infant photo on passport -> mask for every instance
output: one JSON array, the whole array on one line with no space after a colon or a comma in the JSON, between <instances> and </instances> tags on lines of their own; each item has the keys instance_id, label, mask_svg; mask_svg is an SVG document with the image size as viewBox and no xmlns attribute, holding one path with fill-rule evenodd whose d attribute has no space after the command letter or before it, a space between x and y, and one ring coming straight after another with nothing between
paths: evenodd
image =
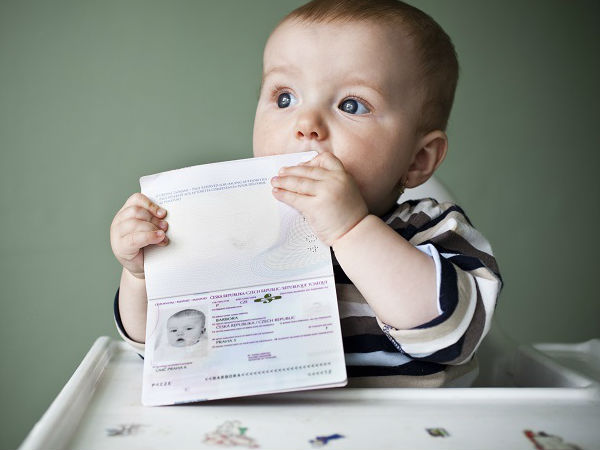
<instances>
[{"instance_id":1,"label":"infant photo on passport","mask_svg":"<svg viewBox=\"0 0 600 450\"><path fill-rule=\"evenodd\" d=\"M171 309L165 310L159 310L159 314L157 327L158 337L155 342L153 361L153 365L157 365L172 362L195 361L208 355L208 338L206 328L206 316L204 312L196 308L186 308L175 311Z\"/></svg>"}]
</instances>

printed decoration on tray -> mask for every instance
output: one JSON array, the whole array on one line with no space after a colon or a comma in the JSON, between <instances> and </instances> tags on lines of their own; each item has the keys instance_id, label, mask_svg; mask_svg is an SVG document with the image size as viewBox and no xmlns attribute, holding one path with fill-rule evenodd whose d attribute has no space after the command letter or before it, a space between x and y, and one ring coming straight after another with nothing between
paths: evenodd
<instances>
[{"instance_id":1,"label":"printed decoration on tray","mask_svg":"<svg viewBox=\"0 0 600 450\"><path fill-rule=\"evenodd\" d=\"M530 430L524 430L525 436L535 445L535 449L542 450L582 450L582 448L574 444L568 443L563 441L561 437L545 433L544 431L537 432L537 433Z\"/></svg>"},{"instance_id":2,"label":"printed decoration on tray","mask_svg":"<svg viewBox=\"0 0 600 450\"><path fill-rule=\"evenodd\" d=\"M131 423L133 424L122 424L117 427L113 428L107 428L106 430L107 436L111 437L120 436L129 436L137 434L140 430L143 425L139 424Z\"/></svg>"},{"instance_id":3,"label":"printed decoration on tray","mask_svg":"<svg viewBox=\"0 0 600 450\"><path fill-rule=\"evenodd\" d=\"M314 439L309 440L309 443L315 448L319 448L327 444L328 444L329 441L344 438L344 436L337 433L335 434L323 436L318 436Z\"/></svg>"},{"instance_id":4,"label":"printed decoration on tray","mask_svg":"<svg viewBox=\"0 0 600 450\"><path fill-rule=\"evenodd\" d=\"M450 435L446 429L442 428L426 428L426 430L429 434L430 436L435 437L449 437Z\"/></svg>"},{"instance_id":5,"label":"printed decoration on tray","mask_svg":"<svg viewBox=\"0 0 600 450\"><path fill-rule=\"evenodd\" d=\"M235 420L231 421L227 421L217 427L215 431L206 434L205 437L204 442L208 444L217 445L223 447L227 447L240 446L250 448L258 448L259 446L257 442L252 438L246 435L248 428L246 427L242 427L240 420Z\"/></svg>"}]
</instances>

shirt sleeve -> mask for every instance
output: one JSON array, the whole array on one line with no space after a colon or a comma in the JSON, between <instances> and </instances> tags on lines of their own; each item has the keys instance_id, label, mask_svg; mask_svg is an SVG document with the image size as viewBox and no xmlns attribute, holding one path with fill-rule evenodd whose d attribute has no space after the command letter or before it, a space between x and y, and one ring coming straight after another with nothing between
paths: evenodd
<instances>
[{"instance_id":1,"label":"shirt sleeve","mask_svg":"<svg viewBox=\"0 0 600 450\"><path fill-rule=\"evenodd\" d=\"M137 342L131 339L126 332L123 325L120 314L119 307L119 288L117 290L114 301L114 316L115 324L119 333L123 340L131 346L133 350L137 352L141 358L144 358L145 344Z\"/></svg>"},{"instance_id":2,"label":"shirt sleeve","mask_svg":"<svg viewBox=\"0 0 600 450\"><path fill-rule=\"evenodd\" d=\"M453 203L439 203L431 198L403 202L387 222L396 231L417 248L431 256L436 263L439 316L426 323L410 329L397 329L377 319L382 330L398 350L414 359L454 365L468 362L489 330L497 299L503 284L490 244L473 226L462 209Z\"/></svg>"}]
</instances>

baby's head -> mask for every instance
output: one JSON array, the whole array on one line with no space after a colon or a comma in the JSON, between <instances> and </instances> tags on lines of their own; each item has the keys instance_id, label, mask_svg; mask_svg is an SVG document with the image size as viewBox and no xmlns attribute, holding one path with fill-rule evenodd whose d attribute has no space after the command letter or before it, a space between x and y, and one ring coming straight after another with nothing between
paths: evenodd
<instances>
[{"instance_id":1,"label":"baby's head","mask_svg":"<svg viewBox=\"0 0 600 450\"><path fill-rule=\"evenodd\" d=\"M169 346L181 347L193 345L197 343L205 332L205 315L200 311L193 309L185 309L174 314L167 320L167 332Z\"/></svg>"},{"instance_id":2,"label":"baby's head","mask_svg":"<svg viewBox=\"0 0 600 450\"><path fill-rule=\"evenodd\" d=\"M458 63L451 40L436 22L418 9L394 0L316 0L297 9L284 18L269 37L264 52L262 86L255 117L253 143L254 156L262 156L311 150L333 153L355 179L371 213L382 215L394 205L404 187L415 187L425 182L444 159L447 149L446 127L454 96L458 75Z\"/></svg>"}]
</instances>

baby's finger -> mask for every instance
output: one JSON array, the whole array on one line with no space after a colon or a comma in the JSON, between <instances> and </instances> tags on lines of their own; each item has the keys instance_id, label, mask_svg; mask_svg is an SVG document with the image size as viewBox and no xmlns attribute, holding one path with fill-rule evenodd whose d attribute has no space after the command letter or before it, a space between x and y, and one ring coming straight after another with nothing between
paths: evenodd
<instances>
[{"instance_id":1,"label":"baby's finger","mask_svg":"<svg viewBox=\"0 0 600 450\"><path fill-rule=\"evenodd\" d=\"M335 156L330 152L323 152L318 155L314 158L306 163L307 166L321 167L325 169L332 170L345 170L342 162Z\"/></svg>"},{"instance_id":2,"label":"baby's finger","mask_svg":"<svg viewBox=\"0 0 600 450\"><path fill-rule=\"evenodd\" d=\"M319 181L310 178L294 176L289 176L274 177L271 179L271 183L274 188L278 188L298 193L300 194L313 196L317 193Z\"/></svg>"},{"instance_id":3,"label":"baby's finger","mask_svg":"<svg viewBox=\"0 0 600 450\"><path fill-rule=\"evenodd\" d=\"M149 222L153 224L158 228L167 229L160 225L161 219L155 216L147 209L143 207L137 205L133 205L121 210L114 219L113 224L118 226L121 223L128 220L135 219Z\"/></svg>"},{"instance_id":4,"label":"baby's finger","mask_svg":"<svg viewBox=\"0 0 600 450\"><path fill-rule=\"evenodd\" d=\"M278 188L274 188L272 192L276 199L285 203L299 211L303 212L307 204L307 200L314 198L309 196Z\"/></svg>"},{"instance_id":5,"label":"baby's finger","mask_svg":"<svg viewBox=\"0 0 600 450\"><path fill-rule=\"evenodd\" d=\"M327 178L329 174L329 171L321 167L315 166L301 165L296 166L282 167L279 171L279 176L287 176L289 175L300 176L317 180L323 180Z\"/></svg>"},{"instance_id":6,"label":"baby's finger","mask_svg":"<svg viewBox=\"0 0 600 450\"><path fill-rule=\"evenodd\" d=\"M123 250L124 254L136 254L140 249L152 244L159 244L166 236L164 230L157 230L155 231L140 231L131 233L125 237L124 248Z\"/></svg>"},{"instance_id":7,"label":"baby's finger","mask_svg":"<svg viewBox=\"0 0 600 450\"><path fill-rule=\"evenodd\" d=\"M169 239L168 236L165 235L164 239L162 240L164 241L162 241L155 245L162 246L160 247L165 246L169 243Z\"/></svg>"},{"instance_id":8,"label":"baby's finger","mask_svg":"<svg viewBox=\"0 0 600 450\"><path fill-rule=\"evenodd\" d=\"M125 203L121 210L131 206L139 206L148 210L155 216L161 218L165 217L167 212L166 211L143 194L138 192L131 195Z\"/></svg>"},{"instance_id":9,"label":"baby's finger","mask_svg":"<svg viewBox=\"0 0 600 450\"><path fill-rule=\"evenodd\" d=\"M159 229L166 231L169 225L164 221L160 221L156 224L142 220L133 218L124 221L118 224L115 228L115 234L122 238L127 235L135 232L142 231L155 231ZM164 222L164 226L160 223Z\"/></svg>"}]
</instances>

